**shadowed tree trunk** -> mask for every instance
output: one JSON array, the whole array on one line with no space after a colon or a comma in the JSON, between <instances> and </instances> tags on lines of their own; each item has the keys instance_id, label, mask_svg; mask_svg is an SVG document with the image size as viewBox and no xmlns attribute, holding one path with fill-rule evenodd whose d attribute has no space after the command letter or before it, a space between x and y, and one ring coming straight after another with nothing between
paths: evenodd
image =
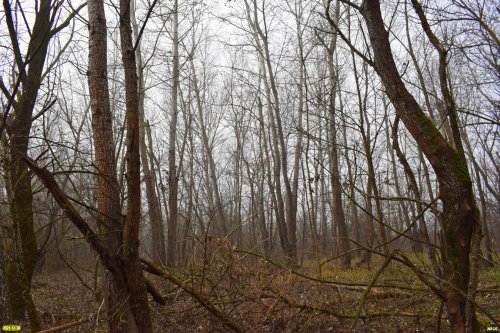
<instances>
[{"instance_id":1,"label":"shadowed tree trunk","mask_svg":"<svg viewBox=\"0 0 500 333\"><path fill-rule=\"evenodd\" d=\"M213 148L210 141L204 119L201 93L195 68L192 56L190 59L190 65L192 73L192 79L196 103L196 108L198 119L199 130L206 162L208 179L208 190L210 193L209 197L212 198L212 202L215 212L215 228L220 236L224 236L228 234L227 220L220 194L219 186L217 177L215 160L214 159Z\"/></svg>"},{"instance_id":2,"label":"shadowed tree trunk","mask_svg":"<svg viewBox=\"0 0 500 333\"><path fill-rule=\"evenodd\" d=\"M0 324L9 323L11 318L9 306L9 297L7 279L5 272L4 251L2 244L0 244Z\"/></svg>"},{"instance_id":3,"label":"shadowed tree trunk","mask_svg":"<svg viewBox=\"0 0 500 333\"><path fill-rule=\"evenodd\" d=\"M11 217L13 222L13 252L12 261L7 257L7 281L10 293L10 303L13 319L23 319L27 309L30 322L30 328L34 331L39 330L40 326L31 296L30 286L38 256L35 232L33 226L33 195L31 183L31 176L26 165L22 161L22 156L28 152L30 133L32 123L33 113L42 81L42 75L50 41L52 37L69 24L73 14L59 26L53 27L55 18L59 13L62 3L53 2L49 0L41 0L37 5L37 10L34 16L34 23L31 29L26 55L24 59L22 53L23 49L18 34L19 25L17 7L13 10L9 0L3 0L3 13L11 42L10 47L14 55L15 70L17 77L12 78L15 83L13 92L9 93L2 80L2 90L9 101L8 106L0 121L0 138L5 128L10 139L9 156L5 161L6 179ZM9 114L11 107L13 111ZM82 8L81 5L76 11Z\"/></svg>"}]
</instances>

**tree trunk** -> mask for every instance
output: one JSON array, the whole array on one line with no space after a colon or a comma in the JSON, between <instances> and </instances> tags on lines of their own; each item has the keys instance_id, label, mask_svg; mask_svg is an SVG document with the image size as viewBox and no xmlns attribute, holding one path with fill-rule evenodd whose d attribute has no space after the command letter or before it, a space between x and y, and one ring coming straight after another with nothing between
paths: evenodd
<instances>
[{"instance_id":1,"label":"tree trunk","mask_svg":"<svg viewBox=\"0 0 500 333\"><path fill-rule=\"evenodd\" d=\"M148 207L148 214L151 227L152 241L152 257L155 262L165 266L166 262L166 257L164 227L159 199L157 194L153 166L150 167L149 156L146 141L146 126L144 104L145 95L144 76L140 44L137 40L139 36L138 25L136 21L134 0L132 1L131 8L131 21L133 28L134 35L137 45L135 53L137 62L139 82L138 92L139 96L139 128L140 154L146 188L146 195Z\"/></svg>"},{"instance_id":2,"label":"tree trunk","mask_svg":"<svg viewBox=\"0 0 500 333\"><path fill-rule=\"evenodd\" d=\"M123 252L125 259L124 271L129 292L129 305L133 315L137 329L143 332L152 332L152 325L145 282L144 282L139 254L139 236L141 216L140 158L139 123L139 101L137 68L132 37L130 4L132 0L120 0L120 29L121 49L125 78L126 108L126 124L127 128L126 141L127 149L126 153L127 171L127 213L123 230Z\"/></svg>"},{"instance_id":3,"label":"tree trunk","mask_svg":"<svg viewBox=\"0 0 500 333\"><path fill-rule=\"evenodd\" d=\"M446 141L435 126L426 116L414 98L407 90L398 72L392 53L389 41L389 35L385 28L378 0L363 1L361 12L367 25L369 38L373 52L373 64L383 83L387 94L401 119L431 164L436 174L440 189L439 197L443 204L443 213L442 248L445 277L449 283L446 295L446 306L452 330L456 332L465 332L466 318L465 309L466 301L464 295L468 295L470 274L470 265L469 258L474 228L478 228L478 214L472 190L472 184L461 144L459 133L454 132L452 123L453 140L455 148ZM448 113L455 117L456 111L444 92L447 83L441 79L441 85L448 109ZM440 53L441 61L440 72L446 65L446 60ZM424 30L430 28L423 23ZM416 1L412 1L417 9ZM421 14L420 19L424 21Z\"/></svg>"},{"instance_id":4,"label":"tree trunk","mask_svg":"<svg viewBox=\"0 0 500 333\"><path fill-rule=\"evenodd\" d=\"M253 11L249 6L248 1L244 1L247 11L247 19L252 28L257 47L261 60L262 71L264 84L266 88L266 96L268 100L268 111L271 123L275 159L274 161L275 165L274 169L276 193L278 204L283 207L278 207L278 213L282 208L283 212L278 214L278 222L280 218L284 221L286 229L286 241L284 230L281 231L280 238L283 238L282 245L286 248L285 254L292 263L297 261L296 221L297 209L297 205L294 201L292 188L288 173L288 156L281 120L280 101L271 60L267 36L267 31L263 31L259 24L257 3L253 0ZM281 191L281 178L282 176L285 189L285 202ZM250 14L253 13L253 20Z\"/></svg>"},{"instance_id":5,"label":"tree trunk","mask_svg":"<svg viewBox=\"0 0 500 333\"><path fill-rule=\"evenodd\" d=\"M169 134L168 163L168 202L169 214L167 240L167 266L174 268L176 264L175 260L176 256L178 211L178 181L176 163L176 137L177 129L178 107L179 71L179 60L178 11L178 0L174 0L173 7L173 20L172 24L173 32L173 48L172 87L172 103Z\"/></svg>"},{"instance_id":6,"label":"tree trunk","mask_svg":"<svg viewBox=\"0 0 500 333\"><path fill-rule=\"evenodd\" d=\"M17 28L12 15L13 13L8 0L3 2L5 16L16 61L19 78L13 78L20 81L20 88L17 93L17 100L13 103L12 122L8 124L3 124L2 129L6 128L10 137L10 157L6 163L6 168L7 185L10 189L9 204L13 223L14 261L7 265L7 279L11 295L10 305L13 319L23 319L31 301L30 286L38 256L36 240L33 224L33 196L31 182L31 175L21 159L21 155L27 154L31 127L32 116L41 82L42 73L51 36L51 0L42 0L39 5L27 51L26 61L22 59L21 51L17 38ZM31 330L38 330L40 325L38 319L30 317Z\"/></svg>"},{"instance_id":7,"label":"tree trunk","mask_svg":"<svg viewBox=\"0 0 500 333\"><path fill-rule=\"evenodd\" d=\"M121 254L123 219L121 212L120 193L117 174L113 135L113 124L109 96L107 68L107 46L106 21L103 0L98 0L88 1L89 29L89 81L90 103L92 114L92 124L95 154L95 163L97 170L97 183L98 225L103 233L107 247L112 254ZM107 310L109 317L108 321L110 332L127 332L129 327L127 307L127 288L123 286L121 279L116 279L111 275L107 275Z\"/></svg>"},{"instance_id":8,"label":"tree trunk","mask_svg":"<svg viewBox=\"0 0 500 333\"><path fill-rule=\"evenodd\" d=\"M201 95L193 60L191 57L190 62L192 72L192 78L196 100L197 113L201 136L201 140L203 145L208 169L208 191L212 193L213 202L215 211L215 218L216 228L221 235L224 236L228 233L227 223L220 194L216 171L216 167L212 151L213 150L210 144L208 135L204 120Z\"/></svg>"},{"instance_id":9,"label":"tree trunk","mask_svg":"<svg viewBox=\"0 0 500 333\"><path fill-rule=\"evenodd\" d=\"M327 52L328 74L328 87L329 91L328 98L328 106L330 138L330 167L332 192L333 200L332 204L333 208L333 222L337 225L338 229L339 249L342 255L342 267L346 269L351 267L351 259L348 230L347 224L343 207L342 193L343 191L340 176L339 159L337 139L337 127L335 113L335 102L337 91L337 79L334 67L334 55L336 50L337 40L336 34L333 34L329 44L326 48ZM340 5L337 0L335 11L335 19L338 21Z\"/></svg>"},{"instance_id":10,"label":"tree trunk","mask_svg":"<svg viewBox=\"0 0 500 333\"><path fill-rule=\"evenodd\" d=\"M5 324L10 323L11 317L9 306L9 294L6 274L5 273L4 248L0 243L0 323Z\"/></svg>"}]
</instances>

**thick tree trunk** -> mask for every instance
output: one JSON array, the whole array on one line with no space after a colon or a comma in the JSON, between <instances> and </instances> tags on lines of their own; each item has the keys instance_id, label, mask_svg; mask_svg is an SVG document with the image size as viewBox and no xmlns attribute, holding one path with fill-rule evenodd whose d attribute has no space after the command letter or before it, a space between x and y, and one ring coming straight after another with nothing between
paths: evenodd
<instances>
[{"instance_id":1,"label":"thick tree trunk","mask_svg":"<svg viewBox=\"0 0 500 333\"><path fill-rule=\"evenodd\" d=\"M108 283L107 302L110 332L135 332L139 328L146 332L151 332L151 325L148 302L139 259L140 191L139 128L138 96L136 66L132 41L130 22L130 2L126 0L120 2L120 28L122 47L122 55L125 72L126 92L127 146L127 182L128 194L127 217L123 219L121 208L114 150L112 125L107 78L107 57L106 24L103 1L89 1L89 85L91 100L93 135L96 153L96 166L99 172L97 197L100 215L99 220L101 226L106 232L106 247L93 240L94 247L100 255L104 265L110 272ZM123 258L120 264L108 256L117 256ZM77 217L73 217L74 224ZM83 225L84 221L78 222Z\"/></svg>"},{"instance_id":2,"label":"thick tree trunk","mask_svg":"<svg viewBox=\"0 0 500 333\"><path fill-rule=\"evenodd\" d=\"M95 162L98 174L97 179L97 200L99 215L99 227L103 232L107 247L110 252L117 255L122 253L122 231L123 217L121 212L120 193L117 174L113 135L113 123L110 104L107 69L107 48L106 21L103 0L98 0L88 1L89 27L89 81L90 103L92 114L92 124L95 154ZM127 292L122 280L114 278L111 274L107 274L107 310L109 317L108 324L111 332L127 332L129 326L127 310Z\"/></svg>"},{"instance_id":3,"label":"thick tree trunk","mask_svg":"<svg viewBox=\"0 0 500 333\"><path fill-rule=\"evenodd\" d=\"M398 72L389 43L389 35L384 26L379 0L363 1L361 12L367 25L369 38L373 52L373 64L385 87L388 96L395 108L397 113L431 164L436 174L440 189L439 197L443 204L443 215L442 248L445 277L449 283L446 295L446 306L452 330L456 332L465 332L466 318L465 309L466 301L464 295L468 295L470 274L470 263L469 258L473 231L478 222L477 210L473 194L471 180L461 145L459 134L454 131L452 122L453 141L455 148L446 141L433 124L425 115L413 96L407 90ZM450 113L456 116L455 112L445 91L446 82L441 80L443 95ZM441 61L440 71L444 65Z\"/></svg>"},{"instance_id":4,"label":"thick tree trunk","mask_svg":"<svg viewBox=\"0 0 500 333\"><path fill-rule=\"evenodd\" d=\"M20 157L28 151L32 117L41 81L42 73L51 36L51 0L44 0L40 2L28 47L27 55L28 67L22 58L17 38L17 33L9 1L3 0L4 10L19 73L21 85L12 115L13 121L6 127L10 137L10 157L6 163L7 182L10 189L9 203L13 225L13 234L15 254L14 255L15 261L8 265L7 273L11 296L11 311L14 319L22 319L27 309L32 330L39 330L38 318L29 315L34 312L28 309L32 303L30 292L30 286L38 256L36 240L33 224L33 196L31 184L31 175Z\"/></svg>"}]
</instances>

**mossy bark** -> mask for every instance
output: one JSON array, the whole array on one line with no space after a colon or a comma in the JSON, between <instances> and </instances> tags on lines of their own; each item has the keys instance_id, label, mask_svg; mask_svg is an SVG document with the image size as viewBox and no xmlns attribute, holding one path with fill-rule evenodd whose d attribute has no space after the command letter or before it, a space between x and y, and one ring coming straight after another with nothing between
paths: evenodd
<instances>
[{"instance_id":1,"label":"mossy bark","mask_svg":"<svg viewBox=\"0 0 500 333\"><path fill-rule=\"evenodd\" d=\"M42 74L51 35L51 0L42 0L37 11L28 46L27 55L28 66L22 58L12 9L8 2L4 2L4 10L19 73L20 84L10 121L6 126L10 139L10 147L9 156L5 165L9 197L10 211L13 224L12 232L13 248L12 260L7 271L13 319L23 319L27 310L32 330L39 330L39 323L30 294L30 286L38 256L36 240L33 224L33 195L31 183L31 176L26 165L22 161L22 156L28 152L32 116L41 82Z\"/></svg>"},{"instance_id":2,"label":"mossy bark","mask_svg":"<svg viewBox=\"0 0 500 333\"><path fill-rule=\"evenodd\" d=\"M443 203L442 226L442 250L445 278L448 283L446 287L446 307L452 332L466 332L466 297L469 293L471 244L474 228L480 223L477 219L477 211L472 188L472 184L462 147L459 133L453 130L453 140L451 144L444 138L436 127L427 117L415 99L408 91L397 69L391 49L388 34L383 21L379 0L364 1L360 9L366 23L373 54L373 65L382 80L388 96L395 108L396 112L431 164L436 174L440 190L439 197ZM450 107L449 112L456 116L453 103L447 93L446 82L440 79L444 98ZM424 19L419 13L423 28L426 30ZM444 58L440 53L440 62ZM440 72L441 77L443 69L441 65ZM426 31L434 45L430 34ZM449 120L453 123L451 115Z\"/></svg>"}]
</instances>

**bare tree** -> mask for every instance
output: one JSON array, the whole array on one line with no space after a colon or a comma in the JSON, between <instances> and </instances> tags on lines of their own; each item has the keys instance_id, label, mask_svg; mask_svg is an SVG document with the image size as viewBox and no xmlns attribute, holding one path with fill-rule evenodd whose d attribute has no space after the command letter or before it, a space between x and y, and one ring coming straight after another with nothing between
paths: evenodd
<instances>
[{"instance_id":1,"label":"bare tree","mask_svg":"<svg viewBox=\"0 0 500 333\"><path fill-rule=\"evenodd\" d=\"M7 273L11 296L11 310L14 319L22 319L27 309L30 320L31 330L38 330L40 325L30 293L30 286L38 256L37 242L33 225L33 195L31 181L31 176L26 166L22 161L22 156L28 152L31 127L38 95L43 79L43 71L51 39L67 26L83 6L79 7L57 26L55 18L59 16L63 3L58 1L44 0L37 4L37 9L32 27L24 20L27 30L31 31L26 48L26 56L22 54L24 47L21 43L20 23L17 14L20 4L16 3L13 9L9 0L4 0L3 4L5 19L10 39L10 47L14 57L12 85L12 92L0 79L0 88L8 101L0 120L0 138L6 129L9 141L8 157L3 159L6 173L11 216L13 223L13 234L14 244L13 257L14 261L8 267ZM44 105L40 114L44 112L51 105ZM20 10L22 18L24 13Z\"/></svg>"},{"instance_id":2,"label":"bare tree","mask_svg":"<svg viewBox=\"0 0 500 333\"><path fill-rule=\"evenodd\" d=\"M157 194L153 164L149 160L148 150L146 144L146 124L144 107L146 86L145 88L144 68L139 37L139 29L135 15L135 5L133 2L131 6L131 20L133 28L134 37L136 41L135 52L137 62L139 86L138 85L139 103L139 127L141 163L143 167L144 178L146 187L146 195L148 206L149 219L151 224L152 244L152 256L154 261L166 265L166 259L164 227L162 216L160 202Z\"/></svg>"},{"instance_id":3,"label":"bare tree","mask_svg":"<svg viewBox=\"0 0 500 333\"><path fill-rule=\"evenodd\" d=\"M175 259L176 258L177 238L178 212L178 174L176 164L176 139L177 127L179 78L180 74L179 65L179 12L178 0L174 0L172 10L173 48L172 55L173 59L172 72L172 106L171 111L168 147L168 194L169 192L168 201L169 215L168 222L167 251L167 265L173 268L176 264Z\"/></svg>"},{"instance_id":4,"label":"bare tree","mask_svg":"<svg viewBox=\"0 0 500 333\"><path fill-rule=\"evenodd\" d=\"M432 32L421 6L416 0L411 1L418 15L424 31L438 51L440 59L440 86L452 132L452 143L448 142L424 113L421 107L407 89L397 68L389 41L389 34L384 24L379 1L363 1L361 6L350 4L359 10L365 21L373 55L373 60L367 58L358 51L358 55L364 57L366 62L373 66L383 82L388 96L395 108L396 112L431 164L436 173L440 188L439 197L443 204L443 232L442 247L445 276L449 284L446 293L438 295L446 300L446 306L452 330L458 332L466 332L466 323L473 324L466 317L466 297L474 286L469 284L471 279L470 262L471 246L474 230L479 233L480 227L471 182L456 120L457 112L449 91L446 75L446 50ZM331 25L336 24L330 19Z\"/></svg>"}]
</instances>

